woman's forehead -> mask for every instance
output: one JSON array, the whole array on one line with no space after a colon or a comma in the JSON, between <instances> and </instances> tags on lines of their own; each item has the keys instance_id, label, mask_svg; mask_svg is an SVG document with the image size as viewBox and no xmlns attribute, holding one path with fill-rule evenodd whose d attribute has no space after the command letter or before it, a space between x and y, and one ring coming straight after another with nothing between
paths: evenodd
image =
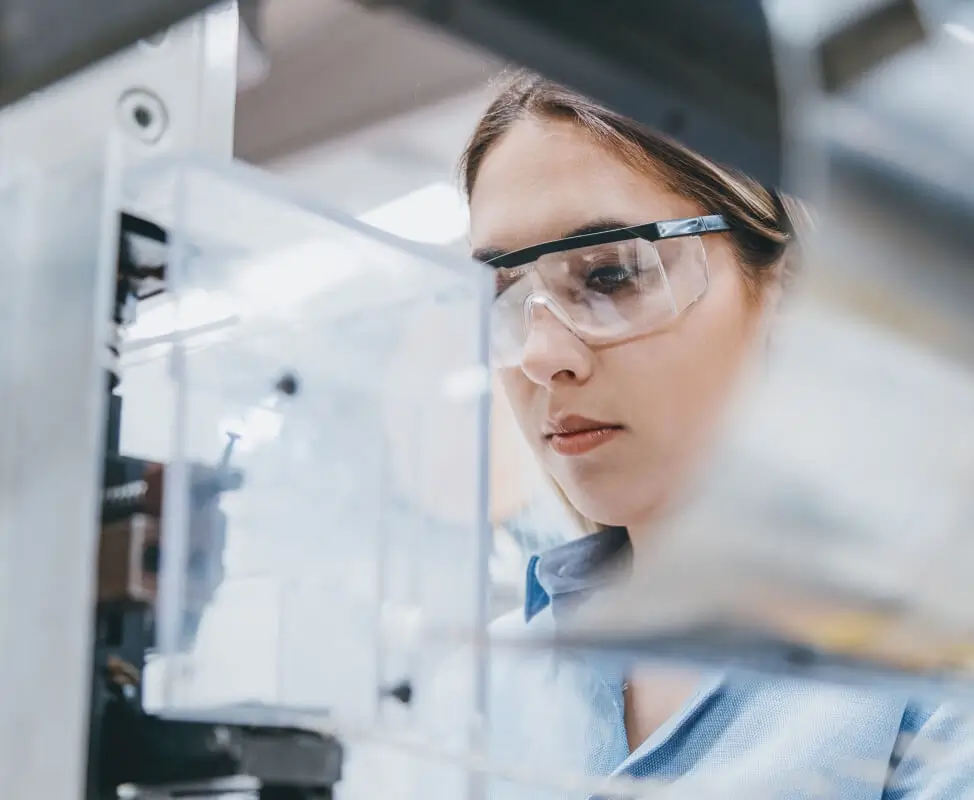
<instances>
[{"instance_id":1,"label":"woman's forehead","mask_svg":"<svg viewBox=\"0 0 974 800\"><path fill-rule=\"evenodd\" d=\"M471 243L474 250L491 249L508 251L563 237L595 220L612 219L630 225L696 214L693 203L669 192L660 180L647 171L639 171L573 124L526 119L515 124L489 151L482 162L471 197Z\"/></svg>"}]
</instances>

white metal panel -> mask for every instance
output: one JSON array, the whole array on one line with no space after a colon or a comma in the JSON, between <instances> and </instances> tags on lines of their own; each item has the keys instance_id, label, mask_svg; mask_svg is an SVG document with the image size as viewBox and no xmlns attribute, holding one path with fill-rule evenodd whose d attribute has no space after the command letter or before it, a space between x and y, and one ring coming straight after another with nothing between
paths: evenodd
<instances>
[{"instance_id":1,"label":"white metal panel","mask_svg":"<svg viewBox=\"0 0 974 800\"><path fill-rule=\"evenodd\" d=\"M215 157L229 157L232 136L237 30L235 5L228 5L171 31L157 46L140 45L0 113L0 191L7 204L0 223L0 282L4 286L0 334L0 572L0 796L57 800L80 797L85 759L100 465L104 424L104 355L115 259L116 209L106 191L105 156L109 139L119 130L126 160L167 151L202 150ZM156 115L143 129L134 123L133 89Z\"/></svg>"}]
</instances>

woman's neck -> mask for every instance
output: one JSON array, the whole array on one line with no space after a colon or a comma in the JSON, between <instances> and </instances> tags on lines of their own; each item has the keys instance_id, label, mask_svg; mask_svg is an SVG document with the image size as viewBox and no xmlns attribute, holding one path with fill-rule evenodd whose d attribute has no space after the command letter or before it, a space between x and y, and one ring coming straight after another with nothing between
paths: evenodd
<instances>
[{"instance_id":1,"label":"woman's neck","mask_svg":"<svg viewBox=\"0 0 974 800\"><path fill-rule=\"evenodd\" d=\"M655 515L651 518L635 524L631 524L627 526L632 549L633 567L637 569L646 563L651 556L659 537L662 521L659 515Z\"/></svg>"}]
</instances>

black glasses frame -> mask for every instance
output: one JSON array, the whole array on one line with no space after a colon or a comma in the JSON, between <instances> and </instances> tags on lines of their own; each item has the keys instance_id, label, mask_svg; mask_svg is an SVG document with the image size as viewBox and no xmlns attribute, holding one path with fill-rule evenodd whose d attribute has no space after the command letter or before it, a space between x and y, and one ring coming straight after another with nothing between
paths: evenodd
<instances>
[{"instance_id":1,"label":"black glasses frame","mask_svg":"<svg viewBox=\"0 0 974 800\"><path fill-rule=\"evenodd\" d=\"M709 215L682 219L656 222L634 226L582 234L535 245L498 256L485 262L493 268L513 268L530 263L546 255L592 246L640 238L651 243L662 240L730 231L732 227L723 215Z\"/></svg>"}]
</instances>

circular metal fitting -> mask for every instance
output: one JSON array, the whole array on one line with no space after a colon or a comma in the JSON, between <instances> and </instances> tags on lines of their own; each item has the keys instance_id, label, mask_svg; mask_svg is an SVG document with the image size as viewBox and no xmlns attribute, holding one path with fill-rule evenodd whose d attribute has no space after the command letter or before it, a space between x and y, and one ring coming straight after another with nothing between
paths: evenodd
<instances>
[{"instance_id":1,"label":"circular metal fitting","mask_svg":"<svg viewBox=\"0 0 974 800\"><path fill-rule=\"evenodd\" d=\"M157 96L143 89L133 89L123 95L118 104L119 123L124 131L142 143L151 145L157 143L168 129L168 115L164 104Z\"/></svg>"}]
</instances>

